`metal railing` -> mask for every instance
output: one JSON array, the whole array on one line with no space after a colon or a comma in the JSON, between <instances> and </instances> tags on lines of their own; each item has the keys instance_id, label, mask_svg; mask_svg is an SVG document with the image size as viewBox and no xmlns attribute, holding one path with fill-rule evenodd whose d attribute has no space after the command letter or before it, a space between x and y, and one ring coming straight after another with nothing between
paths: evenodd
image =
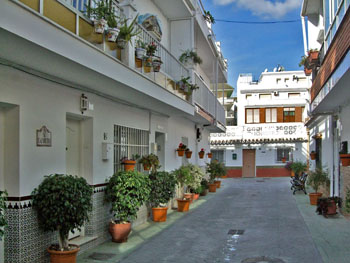
<instances>
[{"instance_id":1,"label":"metal railing","mask_svg":"<svg viewBox=\"0 0 350 263\"><path fill-rule=\"evenodd\" d=\"M217 110L216 114L217 114L216 118L221 124L226 125L225 110L225 109L218 101L217 106Z\"/></svg>"},{"instance_id":2,"label":"metal railing","mask_svg":"<svg viewBox=\"0 0 350 263\"><path fill-rule=\"evenodd\" d=\"M194 81L197 86L199 86L198 90L193 91L192 97L194 102L196 103L215 118L215 102L216 98L215 96L209 88L199 76L195 73L194 76Z\"/></svg>"},{"instance_id":3,"label":"metal railing","mask_svg":"<svg viewBox=\"0 0 350 263\"><path fill-rule=\"evenodd\" d=\"M160 57L163 63L161 67L161 72L165 73L167 77L168 77L174 81L179 81L181 78L189 76L189 70L172 54L153 36L141 25L137 24L138 30L139 28L140 34L136 37L147 45L153 42L157 46L157 50L155 52L155 56Z\"/></svg>"}]
</instances>

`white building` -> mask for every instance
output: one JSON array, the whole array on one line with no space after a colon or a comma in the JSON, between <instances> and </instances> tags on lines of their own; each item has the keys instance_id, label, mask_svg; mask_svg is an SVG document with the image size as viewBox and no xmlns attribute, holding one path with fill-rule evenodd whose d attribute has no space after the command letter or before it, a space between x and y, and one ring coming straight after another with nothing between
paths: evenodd
<instances>
[{"instance_id":1,"label":"white building","mask_svg":"<svg viewBox=\"0 0 350 263\"><path fill-rule=\"evenodd\" d=\"M240 74L237 83L237 112L238 126L228 126L226 133L211 134L211 147L214 158L224 161L229 170L228 176L235 177L257 177L280 176L289 176L290 174L285 168L282 158L286 157L286 161L293 160L306 161L308 141L307 132L303 123L307 113L306 107L309 97L308 88L308 79L302 71L265 72L261 74L259 81L253 81L252 74Z\"/></svg>"},{"instance_id":2,"label":"white building","mask_svg":"<svg viewBox=\"0 0 350 263\"><path fill-rule=\"evenodd\" d=\"M331 183L329 191L331 196L340 196L345 199L347 191L350 186L350 167L341 164L339 153L341 150L349 155L350 127L349 115L350 113L350 94L349 90L350 80L350 0L327 0L323 1L319 0L304 0L301 9L301 15L303 19L304 39L304 47L306 57L311 49L319 51L318 58L311 66L313 79L310 85L311 100L309 111L310 115L306 124L310 131L310 151L315 151L317 155L316 160L310 162L311 169L320 166L328 170ZM304 18L307 17L306 24Z\"/></svg>"},{"instance_id":3,"label":"white building","mask_svg":"<svg viewBox=\"0 0 350 263\"><path fill-rule=\"evenodd\" d=\"M225 132L225 111L208 87L227 82L227 63L217 45L213 31L204 18L201 6L194 0L155 0L115 1L114 5L118 14L123 14L131 20L137 15L156 18L150 32L140 26L142 41L157 43L157 53L163 61L160 72L147 72L143 66L139 67L135 58L135 43L129 43L125 50L118 49L115 42L108 42L104 35L94 33L93 22L81 12L89 1L79 1L59 0L2 0L0 12L0 190L6 189L9 194L7 216L9 225L5 237L5 250L0 242L0 261L11 263L47 262L46 248L55 241L56 235L39 231L36 216L30 205L32 190L41 183L45 175L56 173L76 174L85 178L94 189L92 218L80 234L81 251L99 244L110 238L107 232L107 226L111 216L107 205L103 203L105 180L120 168L119 160L125 156L155 152L159 157L163 169L169 171L189 162L203 166L208 159L199 159L197 153L202 147L209 151L209 132ZM200 65L188 68L178 61L180 54L186 49L195 49L204 62ZM189 97L180 89L176 82L188 75L200 88ZM179 158L175 152L179 142L185 143L194 152L191 159ZM142 209L134 226L147 220L147 209Z\"/></svg>"}]
</instances>

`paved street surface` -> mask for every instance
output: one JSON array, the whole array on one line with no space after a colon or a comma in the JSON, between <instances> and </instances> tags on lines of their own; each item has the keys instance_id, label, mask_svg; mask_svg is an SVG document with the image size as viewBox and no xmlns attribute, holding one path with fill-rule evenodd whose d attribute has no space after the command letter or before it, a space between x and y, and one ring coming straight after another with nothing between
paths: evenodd
<instances>
[{"instance_id":1,"label":"paved street surface","mask_svg":"<svg viewBox=\"0 0 350 263\"><path fill-rule=\"evenodd\" d=\"M200 263L204 262L213 263L225 262L248 263L258 262L263 263L269 262L280 263L324 263L313 241L309 231L297 207L295 198L291 195L289 178L273 178L269 179L257 178L241 179L229 179L223 180L221 188L217 192L205 198L200 205L180 218L163 230L138 246L130 253L124 253L119 249L112 249L121 246L110 242L94 250L115 253L119 253L120 259L103 262L140 263L158 262ZM87 254L80 256L80 262L101 262L87 260Z\"/></svg>"}]
</instances>

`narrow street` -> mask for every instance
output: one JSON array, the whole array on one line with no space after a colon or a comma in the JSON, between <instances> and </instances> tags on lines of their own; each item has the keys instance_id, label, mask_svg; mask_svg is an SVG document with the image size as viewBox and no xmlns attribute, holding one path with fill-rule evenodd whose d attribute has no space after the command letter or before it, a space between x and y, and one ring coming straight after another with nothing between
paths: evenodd
<instances>
[{"instance_id":1,"label":"narrow street","mask_svg":"<svg viewBox=\"0 0 350 263\"><path fill-rule=\"evenodd\" d=\"M235 179L223 180L221 188L204 203L177 221L171 226L152 238L117 262L128 263L167 262L206 262L210 263L219 262L241 262L250 263L255 262L322 263L323 261L315 246L310 234L298 209L294 198L289 188L289 178L273 178L269 179L257 178ZM244 234L234 230L244 230Z\"/></svg>"}]
</instances>

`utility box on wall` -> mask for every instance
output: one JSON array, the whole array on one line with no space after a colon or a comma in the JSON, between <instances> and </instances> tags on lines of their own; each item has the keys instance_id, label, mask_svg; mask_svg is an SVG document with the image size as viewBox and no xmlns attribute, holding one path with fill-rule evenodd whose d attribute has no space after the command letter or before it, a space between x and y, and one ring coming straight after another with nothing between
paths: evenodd
<instances>
[{"instance_id":1,"label":"utility box on wall","mask_svg":"<svg viewBox=\"0 0 350 263\"><path fill-rule=\"evenodd\" d=\"M108 160L113 158L113 144L111 143L102 143L102 160Z\"/></svg>"}]
</instances>

